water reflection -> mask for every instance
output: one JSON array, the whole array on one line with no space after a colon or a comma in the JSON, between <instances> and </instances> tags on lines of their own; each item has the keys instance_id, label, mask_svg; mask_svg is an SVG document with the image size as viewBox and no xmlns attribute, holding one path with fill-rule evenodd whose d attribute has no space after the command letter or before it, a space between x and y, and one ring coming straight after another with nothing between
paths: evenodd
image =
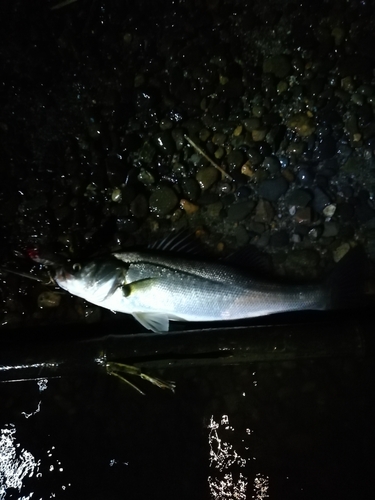
<instances>
[{"instance_id":1,"label":"water reflection","mask_svg":"<svg viewBox=\"0 0 375 500\"><path fill-rule=\"evenodd\" d=\"M208 476L208 482L211 498L215 500L233 499L238 500L246 500L248 489L248 471L240 471L237 469L242 469L246 467L250 457L243 457L243 452L237 451L231 443L227 439L232 435L232 439L237 442L245 443L246 438L250 436L254 432L248 428L245 431L245 436L242 440L235 432L234 426L230 425L228 415L222 415L220 423L215 421L214 416L210 417L208 440L210 450L209 455L209 463L210 469L217 469L216 473ZM269 497L269 477L256 472L253 483L253 493L251 498L258 500L263 500ZM251 448L244 445L244 452ZM255 460L255 456L251 458Z\"/></svg>"},{"instance_id":2,"label":"water reflection","mask_svg":"<svg viewBox=\"0 0 375 500\"><path fill-rule=\"evenodd\" d=\"M24 478L33 476L38 471L41 461L36 459L28 450L21 448L21 444L16 442L16 429L14 424L9 424L0 430L0 499L5 500L8 489L17 489L20 493L23 486L23 482ZM29 495L20 497L20 499L25 500L31 498L33 493Z\"/></svg>"},{"instance_id":3,"label":"water reflection","mask_svg":"<svg viewBox=\"0 0 375 500\"><path fill-rule=\"evenodd\" d=\"M40 426L40 422L45 418L41 415L44 404L39 394L47 390L48 383L46 379L37 380L38 395L33 397L32 391L28 390L28 394L33 402L31 404L34 409L27 411L14 410L12 423L2 423L0 430L0 500L15 498L19 500L27 500L35 497L40 489L44 489L43 485L52 481L54 491L44 491L43 496L37 498L57 498L56 486L64 491L72 484L68 483L62 486L61 481L56 481L56 472L60 476L64 471L62 463L56 456L56 447L52 445L48 446L49 439L46 434L44 443L39 442L37 430ZM18 388L18 384L9 384ZM15 489L18 493L15 497ZM47 444L48 448L43 447Z\"/></svg>"}]
</instances>

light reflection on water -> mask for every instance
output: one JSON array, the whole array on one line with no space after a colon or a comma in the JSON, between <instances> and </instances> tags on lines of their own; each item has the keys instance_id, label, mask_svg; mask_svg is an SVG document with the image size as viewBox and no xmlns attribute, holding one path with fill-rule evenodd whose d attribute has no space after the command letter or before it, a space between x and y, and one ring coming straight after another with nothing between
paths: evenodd
<instances>
[{"instance_id":1,"label":"light reflection on water","mask_svg":"<svg viewBox=\"0 0 375 500\"><path fill-rule=\"evenodd\" d=\"M246 500L248 489L248 477L245 471L238 472L238 468L244 469L251 458L242 456L242 449L239 453L230 442L223 439L230 439L230 434L237 441L245 442L245 439L241 439L236 435L234 427L229 424L229 415L222 415L220 422L216 422L212 414L208 427L209 431L208 440L210 450L209 455L209 463L210 469L218 469L208 476L208 482L211 498L214 500L223 500L227 499L242 500ZM252 498L256 500L263 500L269 497L269 477L257 472L254 477ZM245 438L250 436L254 432L250 429L245 429ZM249 446L244 446L244 451L249 450Z\"/></svg>"},{"instance_id":2,"label":"light reflection on water","mask_svg":"<svg viewBox=\"0 0 375 500\"><path fill-rule=\"evenodd\" d=\"M0 431L0 499L5 500L8 489L16 489L20 492L23 485L24 478L33 476L38 471L41 461L36 459L29 451L21 448L21 444L16 442L16 429L14 424L9 424ZM31 498L32 493L26 497L20 497L24 500Z\"/></svg>"},{"instance_id":3,"label":"light reflection on water","mask_svg":"<svg viewBox=\"0 0 375 500\"><path fill-rule=\"evenodd\" d=\"M3 426L0 430L0 500L5 500L9 498L14 498L14 490L17 490L20 496L16 496L18 500L28 500L34 497L35 491L29 491L35 488L29 486L46 479L46 472L55 472L63 473L63 469L61 461L54 456L56 447L52 445L46 452L40 452L38 457L34 456L32 452L25 448L22 443L23 439L18 436L21 428L21 436L25 429L25 425L19 420L18 424L10 423L3 424ZM33 418L38 418L42 407L42 401L40 398L34 410L27 412L22 410L19 414L23 416L28 421ZM47 379L39 379L37 382L38 392L41 393L47 389L48 382ZM40 497L38 494L38 499L51 498L57 497L55 492L49 491L46 496ZM62 491L65 491L71 484L61 485ZM33 483L30 483L30 478L34 478Z\"/></svg>"}]
</instances>

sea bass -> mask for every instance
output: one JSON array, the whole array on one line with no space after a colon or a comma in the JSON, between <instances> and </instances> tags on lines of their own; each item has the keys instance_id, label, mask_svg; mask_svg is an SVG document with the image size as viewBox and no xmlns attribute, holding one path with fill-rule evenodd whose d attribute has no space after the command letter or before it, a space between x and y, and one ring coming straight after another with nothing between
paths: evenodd
<instances>
[{"instance_id":1,"label":"sea bass","mask_svg":"<svg viewBox=\"0 0 375 500\"><path fill-rule=\"evenodd\" d=\"M248 273L221 261L215 263L197 259L176 257L162 252L145 251L116 253L106 258L95 259L73 271L68 271L64 268L57 270L55 280L58 285L69 292L99 306L118 312L132 314L145 328L155 331L169 331L169 321L214 321L233 320L267 315L280 312L303 310L317 310L330 309L333 305L333 287L328 283L313 285L287 285L267 280L257 279Z\"/></svg>"}]
</instances>

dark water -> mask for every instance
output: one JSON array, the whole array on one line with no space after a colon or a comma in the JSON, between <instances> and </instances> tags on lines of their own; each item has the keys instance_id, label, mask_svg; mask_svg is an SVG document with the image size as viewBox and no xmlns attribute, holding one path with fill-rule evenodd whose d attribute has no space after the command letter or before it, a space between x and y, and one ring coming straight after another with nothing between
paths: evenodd
<instances>
[{"instance_id":1,"label":"dark water","mask_svg":"<svg viewBox=\"0 0 375 500\"><path fill-rule=\"evenodd\" d=\"M176 381L176 393L162 390L134 377L127 377L147 394L142 396L116 378L108 376L102 369L86 370L83 357L81 373L39 371L39 381L0 383L1 413L1 449L0 498L185 499L258 499L363 498L370 489L373 465L372 452L375 444L373 391L375 383L370 330L359 325L336 323L327 325L245 328L174 334L170 336L143 335L112 339L105 350L109 359L122 357L121 349L129 353L128 358L150 375ZM2 370L2 380L14 378L12 371L9 376ZM204 335L199 347L195 344L200 335ZM159 353L150 355L157 343ZM17 378L22 378L22 370L18 370Z\"/></svg>"}]
</instances>

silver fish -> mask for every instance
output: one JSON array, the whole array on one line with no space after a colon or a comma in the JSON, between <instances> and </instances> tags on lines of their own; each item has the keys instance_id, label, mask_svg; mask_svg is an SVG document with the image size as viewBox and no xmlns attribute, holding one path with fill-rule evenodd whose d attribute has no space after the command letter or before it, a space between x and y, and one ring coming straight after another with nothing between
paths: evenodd
<instances>
[{"instance_id":1,"label":"silver fish","mask_svg":"<svg viewBox=\"0 0 375 500\"><path fill-rule=\"evenodd\" d=\"M323 284L319 285L286 285L252 278L249 274L222 262L215 263L182 258L156 252L125 252L112 254L109 258L93 260L74 272L69 272L62 268L57 271L55 279L58 285L69 292L99 306L118 312L131 314L146 328L153 331L169 331L169 320L188 321L214 321L233 320L261 316L279 312L302 310L323 310L331 307L331 288Z\"/></svg>"}]
</instances>

